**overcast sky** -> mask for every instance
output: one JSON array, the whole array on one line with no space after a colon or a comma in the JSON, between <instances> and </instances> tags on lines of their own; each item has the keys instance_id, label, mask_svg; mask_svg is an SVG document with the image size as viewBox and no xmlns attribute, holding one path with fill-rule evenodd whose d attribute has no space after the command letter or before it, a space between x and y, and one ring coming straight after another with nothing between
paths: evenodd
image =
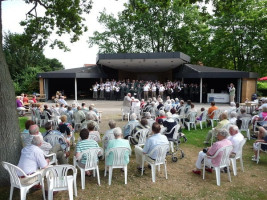
<instances>
[{"instance_id":1,"label":"overcast sky","mask_svg":"<svg viewBox=\"0 0 267 200\"><path fill-rule=\"evenodd\" d=\"M116 15L116 13L123 10L123 3L128 2L128 0L93 0L93 7L90 14L86 16L86 23L89 30L85 33L83 35L78 42L72 44L68 42L69 38L64 36L64 41L71 50L70 52L65 52L61 50L57 49L52 50L47 46L44 52L47 58L56 58L67 68L71 68L80 67L86 64L96 64L96 56L98 52L98 49L95 45L93 48L89 48L87 43L88 37L93 35L93 32L97 30L99 31L103 30L102 26L97 22L97 17L101 11L105 8L107 13L112 13ZM30 10L32 6L27 5L21 0L9 0L2 2L2 14L3 32L9 31L13 33L23 33L23 28L18 23L26 18L26 12Z\"/></svg>"}]
</instances>

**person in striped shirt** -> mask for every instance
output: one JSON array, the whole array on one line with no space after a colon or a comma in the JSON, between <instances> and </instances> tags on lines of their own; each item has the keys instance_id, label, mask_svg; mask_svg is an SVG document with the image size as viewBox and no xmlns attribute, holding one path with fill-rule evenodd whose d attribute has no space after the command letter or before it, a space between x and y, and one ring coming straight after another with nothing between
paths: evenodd
<instances>
[{"instance_id":1,"label":"person in striped shirt","mask_svg":"<svg viewBox=\"0 0 267 200\"><path fill-rule=\"evenodd\" d=\"M83 152L91 148L95 148L99 147L98 143L94 140L92 140L88 139L89 135L89 130L87 129L83 129L80 131L80 135L81 141L78 142L76 146L76 156L75 154L77 161L78 159L78 165L83 168L85 167L86 162L86 158L85 156L81 156ZM88 171L85 173L89 176L91 176L91 172L89 171Z\"/></svg>"}]
</instances>

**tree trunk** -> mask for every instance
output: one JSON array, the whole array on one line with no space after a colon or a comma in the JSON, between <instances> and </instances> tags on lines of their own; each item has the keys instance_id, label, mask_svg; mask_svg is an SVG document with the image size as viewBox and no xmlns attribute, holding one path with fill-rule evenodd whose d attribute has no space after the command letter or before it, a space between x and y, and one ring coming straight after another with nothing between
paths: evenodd
<instances>
[{"instance_id":1,"label":"tree trunk","mask_svg":"<svg viewBox=\"0 0 267 200\"><path fill-rule=\"evenodd\" d=\"M9 162L17 166L20 155L22 145L20 135L17 110L16 109L15 96L15 92L12 80L9 71L5 58L2 47L2 0L0 0L0 60L0 92L1 96L0 101L0 162L4 161ZM0 184L1 186L9 182L9 176L6 170L0 165Z\"/></svg>"}]
</instances>

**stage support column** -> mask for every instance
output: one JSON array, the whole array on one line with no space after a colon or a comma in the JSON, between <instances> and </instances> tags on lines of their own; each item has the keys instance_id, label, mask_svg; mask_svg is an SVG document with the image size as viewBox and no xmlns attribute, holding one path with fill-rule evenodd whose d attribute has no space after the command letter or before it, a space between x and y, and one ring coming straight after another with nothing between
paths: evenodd
<instances>
[{"instance_id":1,"label":"stage support column","mask_svg":"<svg viewBox=\"0 0 267 200\"><path fill-rule=\"evenodd\" d=\"M77 80L75 76L75 103L77 103Z\"/></svg>"},{"instance_id":2,"label":"stage support column","mask_svg":"<svg viewBox=\"0 0 267 200\"><path fill-rule=\"evenodd\" d=\"M239 102L240 104L241 100L241 93L242 79L240 78L238 79L237 88L237 95L236 102Z\"/></svg>"},{"instance_id":3,"label":"stage support column","mask_svg":"<svg viewBox=\"0 0 267 200\"><path fill-rule=\"evenodd\" d=\"M202 103L202 87L203 83L202 78L200 78L200 103Z\"/></svg>"}]
</instances>

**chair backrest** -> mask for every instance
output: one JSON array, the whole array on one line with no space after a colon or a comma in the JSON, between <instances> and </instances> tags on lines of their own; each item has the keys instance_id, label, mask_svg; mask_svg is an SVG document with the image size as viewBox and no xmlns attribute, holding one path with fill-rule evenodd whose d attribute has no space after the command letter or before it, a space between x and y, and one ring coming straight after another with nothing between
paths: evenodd
<instances>
[{"instance_id":1,"label":"chair backrest","mask_svg":"<svg viewBox=\"0 0 267 200\"><path fill-rule=\"evenodd\" d=\"M88 139L93 140L97 142L98 142L99 139L97 135L89 134L89 135Z\"/></svg>"},{"instance_id":2,"label":"chair backrest","mask_svg":"<svg viewBox=\"0 0 267 200\"><path fill-rule=\"evenodd\" d=\"M227 130L228 131L229 131L229 127L233 124L229 123L226 123L228 124L225 124L222 128Z\"/></svg>"},{"instance_id":3,"label":"chair backrest","mask_svg":"<svg viewBox=\"0 0 267 200\"><path fill-rule=\"evenodd\" d=\"M113 155L113 161L112 166L124 166L125 164L125 155L130 155L131 153L131 149L124 147L114 147L116 148L112 148L107 151L106 152L106 159L111 152Z\"/></svg>"},{"instance_id":4,"label":"chair backrest","mask_svg":"<svg viewBox=\"0 0 267 200\"><path fill-rule=\"evenodd\" d=\"M36 118L35 111L34 109L33 109L31 109L31 115L32 121L35 121L35 116Z\"/></svg>"},{"instance_id":5,"label":"chair backrest","mask_svg":"<svg viewBox=\"0 0 267 200\"><path fill-rule=\"evenodd\" d=\"M235 158L240 158L242 155L243 147L247 140L247 138L245 138L240 142L238 152L236 154Z\"/></svg>"},{"instance_id":6,"label":"chair backrest","mask_svg":"<svg viewBox=\"0 0 267 200\"><path fill-rule=\"evenodd\" d=\"M242 117L244 118L240 118L240 119L242 122L240 130L243 131L241 130L246 131L248 130L251 119L250 117Z\"/></svg>"},{"instance_id":7,"label":"chair backrest","mask_svg":"<svg viewBox=\"0 0 267 200\"><path fill-rule=\"evenodd\" d=\"M35 118L39 120L41 119L41 114L39 109L36 109L35 112Z\"/></svg>"},{"instance_id":8,"label":"chair backrest","mask_svg":"<svg viewBox=\"0 0 267 200\"><path fill-rule=\"evenodd\" d=\"M45 141L51 144L52 147L56 146L54 145L65 143L65 141L64 143L65 139L63 135L62 136L60 135L53 134L49 134L45 137Z\"/></svg>"},{"instance_id":9,"label":"chair backrest","mask_svg":"<svg viewBox=\"0 0 267 200\"><path fill-rule=\"evenodd\" d=\"M49 120L48 116L52 117L52 115L49 115L51 114L47 111L44 111L45 121L47 122Z\"/></svg>"},{"instance_id":10,"label":"chair backrest","mask_svg":"<svg viewBox=\"0 0 267 200\"><path fill-rule=\"evenodd\" d=\"M82 152L81 155L83 159L86 159L85 168L85 170L89 168L95 168L97 166L98 160L98 156L100 152L103 153L103 149L99 147L97 148L91 148L87 150Z\"/></svg>"},{"instance_id":11,"label":"chair backrest","mask_svg":"<svg viewBox=\"0 0 267 200\"><path fill-rule=\"evenodd\" d=\"M140 134L138 142L138 145L144 145L146 141L149 131L149 129L145 129L147 128L138 130L136 134L138 134L139 131Z\"/></svg>"},{"instance_id":12,"label":"chair backrest","mask_svg":"<svg viewBox=\"0 0 267 200\"><path fill-rule=\"evenodd\" d=\"M214 113L213 120L219 120L219 119L221 112L219 109L214 110L211 114L211 116L213 112Z\"/></svg>"},{"instance_id":13,"label":"chair backrest","mask_svg":"<svg viewBox=\"0 0 267 200\"><path fill-rule=\"evenodd\" d=\"M203 111L203 113L201 121L204 121L204 123L207 119L207 111L205 111L207 110Z\"/></svg>"},{"instance_id":14,"label":"chair backrest","mask_svg":"<svg viewBox=\"0 0 267 200\"><path fill-rule=\"evenodd\" d=\"M115 139L115 137L113 133L111 134L106 135L103 141L104 150L105 148L106 150L109 141Z\"/></svg>"},{"instance_id":15,"label":"chair backrest","mask_svg":"<svg viewBox=\"0 0 267 200\"><path fill-rule=\"evenodd\" d=\"M156 156L155 163L156 164L160 164L165 162L165 160L167 153L169 149L169 144L165 144L163 145L158 145L150 152L148 156L150 156L151 157L156 151L157 158Z\"/></svg>"},{"instance_id":16,"label":"chair backrest","mask_svg":"<svg viewBox=\"0 0 267 200\"><path fill-rule=\"evenodd\" d=\"M61 189L68 189L68 185L67 176L71 174L69 172L71 171L74 177L76 180L77 170L74 166L66 164L64 165L57 165L46 168L43 173L43 176L46 176L49 187L50 186L54 189L60 188Z\"/></svg>"},{"instance_id":17,"label":"chair backrest","mask_svg":"<svg viewBox=\"0 0 267 200\"><path fill-rule=\"evenodd\" d=\"M189 112L188 114L189 122L195 122L197 113L195 112Z\"/></svg>"},{"instance_id":18,"label":"chair backrest","mask_svg":"<svg viewBox=\"0 0 267 200\"><path fill-rule=\"evenodd\" d=\"M219 166L222 167L228 166L230 164L229 162L229 158L230 154L233 149L233 146L231 145L227 146L226 146L219 149L212 158L214 158L218 156L218 154L222 154L220 164Z\"/></svg>"},{"instance_id":19,"label":"chair backrest","mask_svg":"<svg viewBox=\"0 0 267 200\"><path fill-rule=\"evenodd\" d=\"M184 115L185 113L184 112L185 106L181 106L178 110L177 113L178 111L179 115Z\"/></svg>"},{"instance_id":20,"label":"chair backrest","mask_svg":"<svg viewBox=\"0 0 267 200\"><path fill-rule=\"evenodd\" d=\"M11 185L15 186L16 187L20 188L21 186L20 180L17 173L20 172L23 176L27 176L23 170L16 166L10 163L2 161L2 165L8 172L10 176L10 181Z\"/></svg>"},{"instance_id":21,"label":"chair backrest","mask_svg":"<svg viewBox=\"0 0 267 200\"><path fill-rule=\"evenodd\" d=\"M177 124L168 132L163 133L166 135L170 134L174 131L173 135L173 139L177 139L177 137L179 134L178 133L180 126L180 124Z\"/></svg>"}]
</instances>

